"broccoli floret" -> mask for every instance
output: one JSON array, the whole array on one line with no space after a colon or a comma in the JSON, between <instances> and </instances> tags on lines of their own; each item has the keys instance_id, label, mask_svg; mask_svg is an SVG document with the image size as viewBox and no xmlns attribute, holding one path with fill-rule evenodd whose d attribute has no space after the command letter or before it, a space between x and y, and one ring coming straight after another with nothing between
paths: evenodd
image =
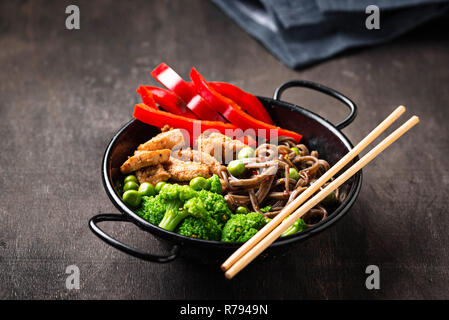
<instances>
[{"instance_id":1,"label":"broccoli floret","mask_svg":"<svg viewBox=\"0 0 449 320\"><path fill-rule=\"evenodd\" d=\"M293 224L282 233L280 237L283 237L291 235L295 233L303 231L307 227L306 224L303 219L299 218L293 223Z\"/></svg>"},{"instance_id":2,"label":"broccoli floret","mask_svg":"<svg viewBox=\"0 0 449 320\"><path fill-rule=\"evenodd\" d=\"M228 206L226 201L222 195L205 190L202 190L197 193L197 196L201 199L205 206L209 214L213 219L217 221L218 225L221 227L228 221L232 214L232 213Z\"/></svg>"},{"instance_id":3,"label":"broccoli floret","mask_svg":"<svg viewBox=\"0 0 449 320\"><path fill-rule=\"evenodd\" d=\"M243 214L237 214L233 215L229 221L224 225L222 232L222 236L221 240L225 242L244 242L251 238L254 234L258 232L266 223L265 217L261 214L257 212L252 212L245 215Z\"/></svg>"},{"instance_id":4,"label":"broccoli floret","mask_svg":"<svg viewBox=\"0 0 449 320\"><path fill-rule=\"evenodd\" d=\"M222 191L222 186L221 182L219 178L215 173L213 176L208 179L209 183L210 181L211 188L210 186L210 191L214 193L219 194L221 195Z\"/></svg>"},{"instance_id":5,"label":"broccoli floret","mask_svg":"<svg viewBox=\"0 0 449 320\"><path fill-rule=\"evenodd\" d=\"M141 217L153 224L158 225L164 217L166 211L166 207L164 203L159 196L152 197L144 196L142 199L142 203L141 207L137 212Z\"/></svg>"},{"instance_id":6,"label":"broccoli floret","mask_svg":"<svg viewBox=\"0 0 449 320\"><path fill-rule=\"evenodd\" d=\"M217 222L211 217L206 209L205 205L199 197L194 197L196 198L192 198L185 203L183 208L186 215L188 215L181 224L178 230L179 234L190 237L208 240L219 240L221 236L221 230Z\"/></svg>"},{"instance_id":7,"label":"broccoli floret","mask_svg":"<svg viewBox=\"0 0 449 320\"><path fill-rule=\"evenodd\" d=\"M195 210L188 207L184 207L185 202L192 198L196 196L196 192L188 186L183 186L176 184L170 185L166 184L160 191L158 196L162 201L165 205L165 213L163 218L160 222L158 226L169 231L174 231L180 222L186 217L193 212L197 212Z\"/></svg>"},{"instance_id":8,"label":"broccoli floret","mask_svg":"<svg viewBox=\"0 0 449 320\"><path fill-rule=\"evenodd\" d=\"M177 231L180 234L185 236L207 240L214 240L219 241L221 237L221 230L216 221L211 218L208 216L204 218L186 217Z\"/></svg>"}]
</instances>

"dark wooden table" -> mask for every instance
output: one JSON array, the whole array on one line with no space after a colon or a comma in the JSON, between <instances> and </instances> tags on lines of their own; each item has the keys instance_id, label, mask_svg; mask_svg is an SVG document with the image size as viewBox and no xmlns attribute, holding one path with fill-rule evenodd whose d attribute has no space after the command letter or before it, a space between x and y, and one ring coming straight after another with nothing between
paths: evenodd
<instances>
[{"instance_id":1,"label":"dark wooden table","mask_svg":"<svg viewBox=\"0 0 449 320\"><path fill-rule=\"evenodd\" d=\"M0 298L49 299L123 298L150 299L221 298L328 299L449 298L449 236L448 232L449 152L448 120L449 112L449 46L447 18L426 25L391 43L369 49L355 50L302 71L288 69L208 1L137 1L129 2L99 0L95 1L76 1L81 11L81 29L70 31L65 28L65 8L71 1L1 1L0 6L0 268ZM209 79L232 82L257 95L270 96L279 84L289 79L306 79L322 83L349 95L359 106L359 116L344 132L355 143L399 104L408 106L408 115L418 114L423 122L364 170L364 181L360 197L349 214L334 227L303 244L283 258L256 262L232 281L225 280L220 270L181 259L165 265L144 262L128 256L101 242L88 229L87 220L97 213L117 211L104 193L100 175L100 165L105 146L116 130L130 119L133 105L138 99L135 89L141 84L155 84L149 72L163 60L186 76L194 65ZM284 99L309 108L335 122L345 116L345 110L336 103L317 94L302 90L289 90ZM106 230L122 240L145 250L163 253L166 247L132 224L104 224ZM80 290L66 290L66 266L75 264L80 268ZM367 290L365 269L369 264L380 267L380 290Z\"/></svg>"}]
</instances>

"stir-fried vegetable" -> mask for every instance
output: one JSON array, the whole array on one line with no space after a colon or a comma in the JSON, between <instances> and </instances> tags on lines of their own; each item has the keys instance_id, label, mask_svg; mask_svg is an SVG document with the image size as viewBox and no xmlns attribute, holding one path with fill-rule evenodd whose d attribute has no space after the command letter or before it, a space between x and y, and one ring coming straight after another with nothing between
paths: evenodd
<instances>
[{"instance_id":1,"label":"stir-fried vegetable","mask_svg":"<svg viewBox=\"0 0 449 320\"><path fill-rule=\"evenodd\" d=\"M152 74L154 78L167 88L171 90L176 94L186 103L188 108L200 119L205 120L226 122L224 118L217 112L211 108L208 104L195 90L192 86L181 78L174 70L164 63L161 63L158 67L153 70L151 74Z\"/></svg>"},{"instance_id":2,"label":"stir-fried vegetable","mask_svg":"<svg viewBox=\"0 0 449 320\"><path fill-rule=\"evenodd\" d=\"M174 114L194 119L198 119L187 107L183 100L182 100L174 93L168 90L156 87L148 86L140 86L137 90L143 101L146 105L150 105L156 103L160 105L163 109Z\"/></svg>"},{"instance_id":3,"label":"stir-fried vegetable","mask_svg":"<svg viewBox=\"0 0 449 320\"><path fill-rule=\"evenodd\" d=\"M221 133L225 134L225 130L236 130L235 126L229 123L225 123L217 121L198 120L176 115L164 111L148 108L144 103L135 105L133 116L137 119L145 123L161 128L167 125L174 128L178 128L186 130L189 134L192 140L198 138L194 135L212 129L218 130ZM193 127L201 128L201 132L194 132Z\"/></svg>"},{"instance_id":4,"label":"stir-fried vegetable","mask_svg":"<svg viewBox=\"0 0 449 320\"><path fill-rule=\"evenodd\" d=\"M194 68L192 68L190 76L197 90L201 95L209 104L213 108L220 113L230 122L243 130L247 130L249 129L256 130L257 135L263 134L266 138L271 139L276 132L278 136L286 136L294 138L298 143L302 136L295 132L283 129L256 119L246 113L233 101L221 95L209 85L199 72Z\"/></svg>"},{"instance_id":5,"label":"stir-fried vegetable","mask_svg":"<svg viewBox=\"0 0 449 320\"><path fill-rule=\"evenodd\" d=\"M269 124L273 124L272 120L268 113L261 103L255 96L244 91L238 87L232 84L224 82L209 82L209 85L219 93L225 97L231 99L245 111L253 117Z\"/></svg>"}]
</instances>

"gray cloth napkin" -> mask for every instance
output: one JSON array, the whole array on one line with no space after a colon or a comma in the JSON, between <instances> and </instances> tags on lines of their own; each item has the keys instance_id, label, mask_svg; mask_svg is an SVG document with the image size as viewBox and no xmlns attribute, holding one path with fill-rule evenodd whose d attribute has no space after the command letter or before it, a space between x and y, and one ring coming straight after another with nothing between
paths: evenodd
<instances>
[{"instance_id":1,"label":"gray cloth napkin","mask_svg":"<svg viewBox=\"0 0 449 320\"><path fill-rule=\"evenodd\" d=\"M330 57L349 48L378 44L390 40L427 21L443 14L449 10L449 0L281 0L212 0L239 25L263 44L266 48L287 65L292 68L303 67ZM368 30L365 25L365 21L368 16L365 12L367 5L377 5L380 10L380 30Z\"/></svg>"}]
</instances>

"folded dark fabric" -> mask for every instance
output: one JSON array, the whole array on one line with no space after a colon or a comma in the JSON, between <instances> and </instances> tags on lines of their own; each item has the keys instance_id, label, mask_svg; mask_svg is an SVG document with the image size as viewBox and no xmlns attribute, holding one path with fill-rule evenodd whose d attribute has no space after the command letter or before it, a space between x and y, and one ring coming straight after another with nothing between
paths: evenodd
<instances>
[{"instance_id":1,"label":"folded dark fabric","mask_svg":"<svg viewBox=\"0 0 449 320\"><path fill-rule=\"evenodd\" d=\"M340 0L247 0L212 0L239 25L263 44L266 48L287 65L292 68L303 67L330 57L349 48L378 44L390 40L427 21L443 14L449 10L449 0L365 0L344 1ZM366 5L377 4L381 10L380 29L376 30L370 30L366 28L365 21L368 15L365 13Z\"/></svg>"},{"instance_id":2,"label":"folded dark fabric","mask_svg":"<svg viewBox=\"0 0 449 320\"><path fill-rule=\"evenodd\" d=\"M283 28L289 28L303 25L314 24L322 22L325 18L324 14L320 11L320 7L317 5L316 0L303 0L299 1L295 0L260 0L268 10L272 10L278 19Z\"/></svg>"},{"instance_id":3,"label":"folded dark fabric","mask_svg":"<svg viewBox=\"0 0 449 320\"><path fill-rule=\"evenodd\" d=\"M448 2L447 0L316 0L317 5L322 12L337 11L365 11L365 8L370 5L374 5L378 6L382 10L387 10L398 9L408 7L426 5L439 3ZM298 1L292 0L292 2L302 2Z\"/></svg>"}]
</instances>

